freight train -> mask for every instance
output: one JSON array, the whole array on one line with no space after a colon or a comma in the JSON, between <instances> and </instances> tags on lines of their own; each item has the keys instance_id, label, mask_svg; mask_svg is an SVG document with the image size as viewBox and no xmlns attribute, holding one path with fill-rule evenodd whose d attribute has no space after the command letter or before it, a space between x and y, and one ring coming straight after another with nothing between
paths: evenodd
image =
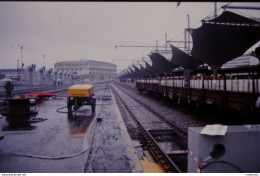
<instances>
[{"instance_id":1,"label":"freight train","mask_svg":"<svg viewBox=\"0 0 260 176\"><path fill-rule=\"evenodd\" d=\"M255 105L257 98L260 97L260 65L253 66L248 66L233 68L219 70L215 75L209 70L206 68L197 69L193 71L186 77L183 70L177 70L167 75L163 75L152 78L140 78L136 80L136 87L141 94L144 91L159 95L159 96L170 100L174 100L179 103L186 103L201 107L212 105L221 108L229 108L243 111L244 112L255 113L260 110Z\"/></svg>"},{"instance_id":2,"label":"freight train","mask_svg":"<svg viewBox=\"0 0 260 176\"><path fill-rule=\"evenodd\" d=\"M229 108L244 111L242 112L254 113L260 109L255 106L257 100L260 95L260 67L259 63L260 57L260 49L259 45L260 37L260 22L250 18L225 10L222 14L212 19L203 19L201 27L194 29L188 29L192 38L192 51L182 50L170 44L171 50L170 57L166 57L161 53L156 51L149 55L151 63L150 65L144 58L142 61L143 65L134 65L120 72L118 77L121 81L130 80L136 82L136 87L140 92L147 91L151 93L156 94L166 99L175 100L179 103L185 102L189 104L194 104L197 106L203 106L214 105L221 108ZM241 66L229 67L224 67L227 63L246 54L246 53L258 60L257 64L241 64ZM247 50L256 49L249 54Z\"/></svg>"}]
</instances>

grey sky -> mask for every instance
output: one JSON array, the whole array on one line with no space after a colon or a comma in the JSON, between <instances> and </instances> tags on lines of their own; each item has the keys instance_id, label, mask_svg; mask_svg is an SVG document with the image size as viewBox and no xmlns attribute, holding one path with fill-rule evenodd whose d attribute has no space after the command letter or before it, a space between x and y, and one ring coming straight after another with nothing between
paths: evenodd
<instances>
[{"instance_id":1,"label":"grey sky","mask_svg":"<svg viewBox=\"0 0 260 176\"><path fill-rule=\"evenodd\" d=\"M131 59L138 59L145 55L149 54L154 48L119 48L115 50L114 45L155 45L157 39L160 45L164 45L165 39L165 34L167 31L168 39L183 40L184 27L187 27L187 15L189 13L192 27L199 27L201 20L207 16L213 13L214 7L213 2L208 3L202 2L186 3L182 2L178 8L175 2L74 2L12 2L0 2L0 43L1 63L0 68L17 68L17 59L20 63L21 51L18 46L23 44L23 60L25 66L34 63L37 69L43 66L44 61L42 54L46 55L45 60L47 68L52 68L54 63L58 61L68 60L89 59L112 62L111 59L123 59L127 61L116 60L112 63L118 64L120 70L128 65L132 63ZM218 8L222 5L227 3L218 3ZM221 10L217 12L221 14Z\"/></svg>"}]
</instances>

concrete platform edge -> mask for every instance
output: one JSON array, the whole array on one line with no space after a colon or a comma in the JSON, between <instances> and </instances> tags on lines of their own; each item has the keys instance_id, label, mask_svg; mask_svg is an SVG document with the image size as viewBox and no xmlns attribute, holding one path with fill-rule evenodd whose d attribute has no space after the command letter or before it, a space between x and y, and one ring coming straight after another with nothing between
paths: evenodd
<instances>
[{"instance_id":1,"label":"concrete platform edge","mask_svg":"<svg viewBox=\"0 0 260 176\"><path fill-rule=\"evenodd\" d=\"M129 159L130 159L129 163L131 166L133 174L134 173L140 173L144 172L139 159L138 158L137 154L132 143L131 139L129 135L126 127L122 116L118 107L115 100L113 93L111 91L112 98L115 103L113 104L115 107L116 114L120 114L117 117L119 123L120 121L120 128L122 131L122 135L124 140L126 140L122 143L125 144L126 153Z\"/></svg>"}]
</instances>

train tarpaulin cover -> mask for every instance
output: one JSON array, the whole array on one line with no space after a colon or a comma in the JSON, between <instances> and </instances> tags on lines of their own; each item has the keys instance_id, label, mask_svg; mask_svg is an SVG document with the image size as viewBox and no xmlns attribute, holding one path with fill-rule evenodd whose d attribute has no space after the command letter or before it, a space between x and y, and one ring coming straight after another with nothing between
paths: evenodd
<instances>
[{"instance_id":1,"label":"train tarpaulin cover","mask_svg":"<svg viewBox=\"0 0 260 176\"><path fill-rule=\"evenodd\" d=\"M157 73L158 72L160 71L154 68L146 62L145 63L146 67L145 68L147 71L148 72L152 75Z\"/></svg>"},{"instance_id":2,"label":"train tarpaulin cover","mask_svg":"<svg viewBox=\"0 0 260 176\"><path fill-rule=\"evenodd\" d=\"M203 21L203 25L199 28L191 30L191 35L193 39L193 47L191 52L192 56L198 58L208 64L212 67L219 68L225 63L235 58L241 56L245 52L253 45L260 40L260 23L256 21L250 19L236 14L228 11L224 11L219 17L214 19L210 21Z\"/></svg>"},{"instance_id":3,"label":"train tarpaulin cover","mask_svg":"<svg viewBox=\"0 0 260 176\"><path fill-rule=\"evenodd\" d=\"M165 57L158 53L154 53L150 55L150 57L152 61L152 67L160 71L159 75L161 73L166 73L171 71L176 68L178 68L178 66L172 63L165 58Z\"/></svg>"},{"instance_id":4,"label":"train tarpaulin cover","mask_svg":"<svg viewBox=\"0 0 260 176\"><path fill-rule=\"evenodd\" d=\"M176 47L172 45L170 45L172 50L172 55L171 62L177 65L179 65L185 69L194 69L200 65L204 63L203 62L199 60L198 59L191 56L190 56L181 50Z\"/></svg>"}]
</instances>

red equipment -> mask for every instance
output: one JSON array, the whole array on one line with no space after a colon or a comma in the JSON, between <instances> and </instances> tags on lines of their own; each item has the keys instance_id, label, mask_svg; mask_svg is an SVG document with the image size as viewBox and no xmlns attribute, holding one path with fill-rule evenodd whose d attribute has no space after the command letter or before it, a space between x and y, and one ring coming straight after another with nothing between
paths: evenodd
<instances>
[{"instance_id":1,"label":"red equipment","mask_svg":"<svg viewBox=\"0 0 260 176\"><path fill-rule=\"evenodd\" d=\"M36 99L36 101L47 97L56 97L57 95L58 94L54 94L47 92L32 92L34 93L26 94L26 97L32 97Z\"/></svg>"}]
</instances>

